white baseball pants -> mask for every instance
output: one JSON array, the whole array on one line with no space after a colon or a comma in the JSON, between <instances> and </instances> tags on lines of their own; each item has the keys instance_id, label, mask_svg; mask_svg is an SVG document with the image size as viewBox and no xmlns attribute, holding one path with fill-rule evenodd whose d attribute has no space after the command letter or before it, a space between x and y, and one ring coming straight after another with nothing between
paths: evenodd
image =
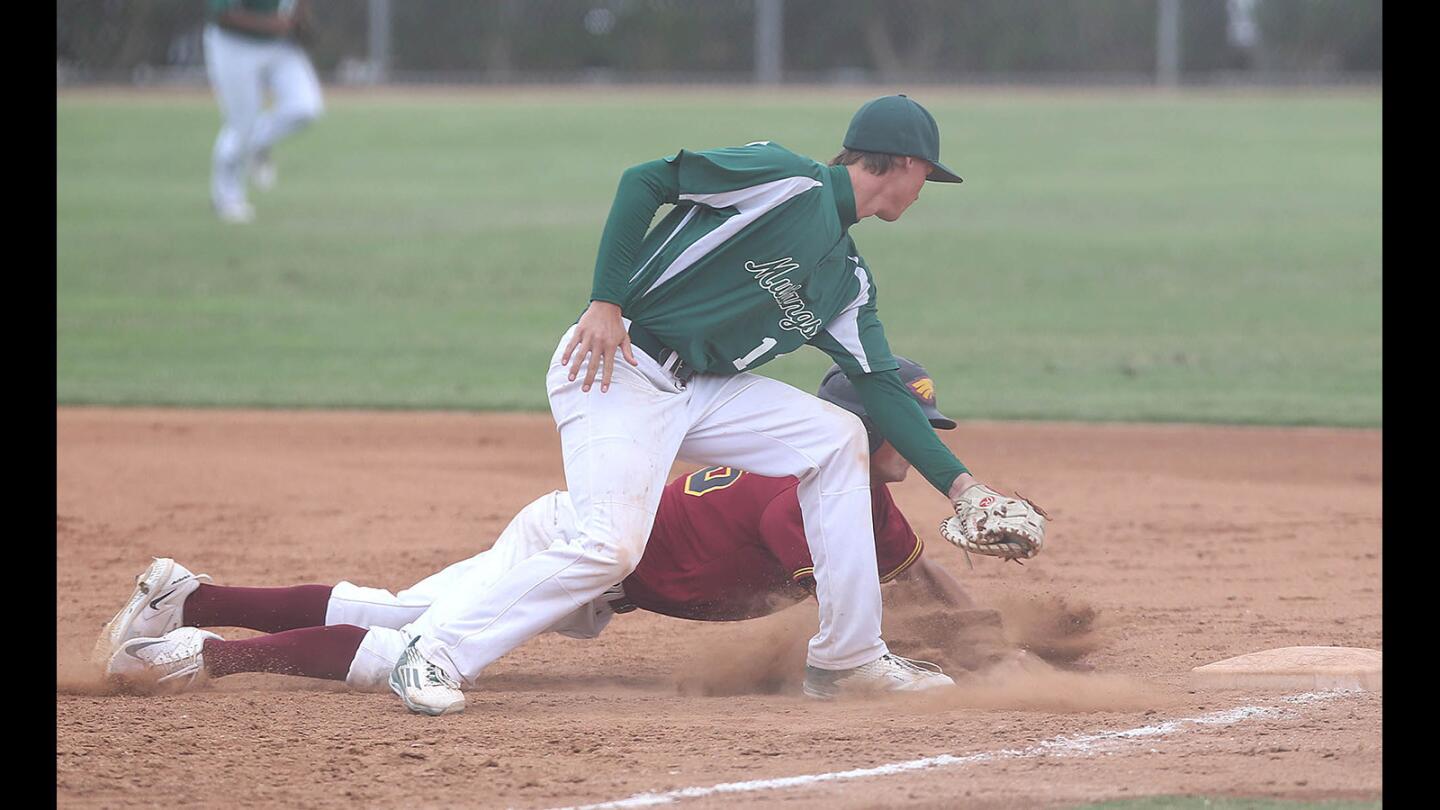
<instances>
[{"instance_id":1,"label":"white baseball pants","mask_svg":"<svg viewBox=\"0 0 1440 810\"><path fill-rule=\"evenodd\" d=\"M397 593L341 582L334 587L327 608L326 625L347 624L368 628L347 675L347 684L357 689L382 689L409 641L417 635L433 633L435 622L457 612L447 605L457 602L463 610L477 595L493 587L521 562L549 548L563 548L573 543L578 533L576 516L567 493L556 490L523 507L489 549L450 566ZM574 638L596 638L614 615L606 599L598 599L563 616L546 629Z\"/></svg>"},{"instance_id":2,"label":"white baseball pants","mask_svg":"<svg viewBox=\"0 0 1440 810\"><path fill-rule=\"evenodd\" d=\"M246 175L251 158L319 117L323 111L320 83L304 50L291 41L258 41L227 31L212 23L204 31L204 47L207 72L224 120L212 152L211 200L218 206L244 204L246 197ZM264 109L264 95L268 89L274 100L269 110Z\"/></svg>"},{"instance_id":3,"label":"white baseball pants","mask_svg":"<svg viewBox=\"0 0 1440 810\"><path fill-rule=\"evenodd\" d=\"M462 682L472 681L484 667L594 599L634 570L643 554L670 468L678 456L698 463L734 466L765 476L799 476L798 493L815 568L821 627L809 643L808 662L821 668L844 669L867 663L888 652L881 638L881 600L869 494L868 443L863 426L855 415L783 383L746 372L733 376L697 375L684 387L643 351L634 351L639 368L617 359L609 392L601 393L598 381L589 392L582 392L583 374L572 382L560 360L575 326L558 343L547 374L549 401L560 434L566 480L580 529L573 542L545 549L512 568L500 582L469 600L438 604L425 616L431 631L419 634L418 651Z\"/></svg>"}]
</instances>

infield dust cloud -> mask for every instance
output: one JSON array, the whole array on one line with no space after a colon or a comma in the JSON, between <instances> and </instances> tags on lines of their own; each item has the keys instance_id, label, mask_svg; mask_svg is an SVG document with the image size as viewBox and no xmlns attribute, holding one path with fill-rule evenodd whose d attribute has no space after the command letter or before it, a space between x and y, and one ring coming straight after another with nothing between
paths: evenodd
<instances>
[{"instance_id":1,"label":"infield dust cloud","mask_svg":"<svg viewBox=\"0 0 1440 810\"><path fill-rule=\"evenodd\" d=\"M114 685L106 681L100 669L90 661L90 646L78 644L56 645L57 694L86 695L108 695L119 694L120 690Z\"/></svg>"},{"instance_id":2,"label":"infield dust cloud","mask_svg":"<svg viewBox=\"0 0 1440 810\"><path fill-rule=\"evenodd\" d=\"M1060 597L1000 600L998 609L957 610L926 605L900 603L886 606L884 634L894 653L938 664L963 687L931 695L902 696L918 710L972 708L1072 712L1140 710L1168 704L1171 699L1164 692L1130 677L1072 670L1085 667L1081 660L1104 643L1096 610ZM708 636L696 646L686 664L674 676L680 694L710 696L798 693L803 676L807 641L816 632L817 620L813 603L805 602L767 617L734 625L718 638Z\"/></svg>"},{"instance_id":3,"label":"infield dust cloud","mask_svg":"<svg viewBox=\"0 0 1440 810\"><path fill-rule=\"evenodd\" d=\"M1047 596L1036 598L999 597L994 605L1003 617L1007 637L1014 646L1032 653L1052 663L1065 664L1079 661L1088 654L1100 648L1103 643L1103 625L1096 610L1087 605L1074 602L1062 596Z\"/></svg>"},{"instance_id":4,"label":"infield dust cloud","mask_svg":"<svg viewBox=\"0 0 1440 810\"><path fill-rule=\"evenodd\" d=\"M940 690L930 693L891 699L919 712L958 708L1015 710L1066 713L1114 711L1135 711L1165 707L1177 702L1175 694L1128 676L1062 670L1032 654L1023 653L1010 659L991 665L980 671L954 673L958 688Z\"/></svg>"},{"instance_id":5,"label":"infield dust cloud","mask_svg":"<svg viewBox=\"0 0 1440 810\"><path fill-rule=\"evenodd\" d=\"M817 629L818 619L813 604L803 603L766 617L739 623L725 629L730 631L720 639L707 638L703 644L696 645L687 662L675 675L676 687L682 695L725 696L798 692L803 678L807 642Z\"/></svg>"}]
</instances>

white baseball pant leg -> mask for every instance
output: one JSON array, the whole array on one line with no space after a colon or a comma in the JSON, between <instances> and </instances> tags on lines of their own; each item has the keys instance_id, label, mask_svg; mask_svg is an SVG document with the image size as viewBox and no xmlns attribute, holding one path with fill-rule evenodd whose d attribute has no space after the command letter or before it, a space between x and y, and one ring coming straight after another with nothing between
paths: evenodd
<instances>
[{"instance_id":1,"label":"white baseball pant leg","mask_svg":"<svg viewBox=\"0 0 1440 810\"><path fill-rule=\"evenodd\" d=\"M429 610L415 625L420 653L458 680L471 682L485 666L544 630L558 618L586 604L633 571L642 555L669 471L678 454L704 462L730 465L772 476L795 475L801 478L800 496L816 570L822 624L807 656L812 665L841 670L874 660L887 651L880 637L881 609L868 484L868 444L858 418L797 389L750 373L727 377L699 375L682 388L644 352L635 350L638 368L617 360L609 392L601 393L598 381L587 394L559 361L573 329L557 345L547 377L549 398L561 438L567 482L581 531L573 544L540 552L512 570L502 583L469 601L450 600Z\"/></svg>"},{"instance_id":2,"label":"white baseball pant leg","mask_svg":"<svg viewBox=\"0 0 1440 810\"><path fill-rule=\"evenodd\" d=\"M582 392L583 374L572 382L560 360L574 326L558 342L546 377L549 399L560 436L568 491L577 516L579 533L571 543L546 549L513 568L499 584L469 600L448 600L433 607L411 627L421 636L416 646L424 656L461 682L472 682L484 667L554 624L560 618L586 606L633 571L642 556L668 474L685 431L684 408L688 396L650 357L636 350L637 368L622 359L616 362L609 391L601 394L598 377L590 392Z\"/></svg>"},{"instance_id":3,"label":"white baseball pant leg","mask_svg":"<svg viewBox=\"0 0 1440 810\"><path fill-rule=\"evenodd\" d=\"M518 564L553 545L569 543L577 533L575 515L567 493L558 491L543 496L525 507L515 516L490 549L451 565L398 593L341 582L334 587L327 609L326 625L346 624L369 628L347 673L347 683L354 688L381 689L409 641L416 635L411 625L436 603L461 594L466 598L493 586ZM548 629L573 638L596 638L614 615L607 601L600 598L562 618Z\"/></svg>"},{"instance_id":4,"label":"white baseball pant leg","mask_svg":"<svg viewBox=\"0 0 1440 810\"><path fill-rule=\"evenodd\" d=\"M789 385L756 374L744 373L731 377L700 375L692 383L695 420L679 451L679 456L705 464L731 465L762 476L798 476L797 489L809 550L813 559L820 627L808 645L807 663L812 666L835 670L853 668L877 659L888 651L881 637L882 612L869 477L869 441L863 425L854 414Z\"/></svg>"},{"instance_id":5,"label":"white baseball pant leg","mask_svg":"<svg viewBox=\"0 0 1440 810\"><path fill-rule=\"evenodd\" d=\"M212 151L211 201L219 207L243 204L246 200L246 174L252 156L313 121L324 111L319 81L304 51L294 43L257 41L227 32L213 23L205 28L204 45L207 72L224 120ZM272 110L264 110L264 95L267 88L275 98Z\"/></svg>"},{"instance_id":6,"label":"white baseball pant leg","mask_svg":"<svg viewBox=\"0 0 1440 810\"><path fill-rule=\"evenodd\" d=\"M255 121L250 140L250 155L265 153L276 143L314 122L323 112L323 102L320 85L314 69L302 48L292 42L276 42L275 50L267 64L264 79L274 100L270 109L260 114Z\"/></svg>"},{"instance_id":7,"label":"white baseball pant leg","mask_svg":"<svg viewBox=\"0 0 1440 810\"><path fill-rule=\"evenodd\" d=\"M263 45L227 32L213 23L206 26L204 34L204 52L208 76L222 115L222 125L212 151L211 192L212 203L219 208L244 204L246 200L245 176L249 149L249 138L263 107L263 86L261 78L267 53Z\"/></svg>"}]
</instances>

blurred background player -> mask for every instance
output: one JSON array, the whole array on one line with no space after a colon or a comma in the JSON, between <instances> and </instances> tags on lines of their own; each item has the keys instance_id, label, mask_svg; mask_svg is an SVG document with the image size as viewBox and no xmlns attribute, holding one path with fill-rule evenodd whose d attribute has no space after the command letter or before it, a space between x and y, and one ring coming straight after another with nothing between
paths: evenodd
<instances>
[{"instance_id":1,"label":"blurred background player","mask_svg":"<svg viewBox=\"0 0 1440 810\"><path fill-rule=\"evenodd\" d=\"M213 208L222 221L234 223L250 222L255 213L247 198L247 177L261 190L273 187L277 178L271 150L276 143L314 121L323 111L321 88L314 69L301 44L313 29L307 0L208 0L209 20L203 37L207 72L224 120L212 153L211 197ZM267 91L272 101L268 109L264 108Z\"/></svg>"},{"instance_id":2,"label":"blurred background player","mask_svg":"<svg viewBox=\"0 0 1440 810\"><path fill-rule=\"evenodd\" d=\"M96 651L111 675L122 680L162 680L181 687L237 672L265 672L342 680L357 688L379 688L403 662L411 642L433 619L430 606L449 600L462 602L499 581L519 562L553 545L571 543L579 534L569 494L557 490L522 508L490 549L451 566L396 594L350 583L264 588L214 586L170 559L158 559L140 578L140 587L102 633ZM735 621L768 615L814 594L814 567L806 541L795 477L771 478L723 467L708 467L675 479L665 489L649 543L635 571L596 600L553 625L549 631L579 638L596 638L616 613L640 609L697 621ZM887 442L870 430L871 502L880 582L902 579L914 583L918 592L948 608L967 609L975 605L953 577L921 554L925 545L895 504L887 485L905 480L911 465ZM935 429L950 430L957 425L936 408L933 382L923 367L898 356L901 380ZM429 691L434 714L452 713L465 707L459 685L414 657L409 675ZM853 386L837 365L825 377L818 395L869 422ZM272 634L230 642L199 627L240 626ZM807 682L807 696L833 698L842 688L817 691Z\"/></svg>"}]
</instances>

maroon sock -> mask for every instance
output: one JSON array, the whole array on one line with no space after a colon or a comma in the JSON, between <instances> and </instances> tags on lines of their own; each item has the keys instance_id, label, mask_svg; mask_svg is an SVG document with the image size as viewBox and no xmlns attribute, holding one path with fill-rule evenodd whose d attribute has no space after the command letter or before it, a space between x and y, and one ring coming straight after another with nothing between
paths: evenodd
<instances>
[{"instance_id":1,"label":"maroon sock","mask_svg":"<svg viewBox=\"0 0 1440 810\"><path fill-rule=\"evenodd\" d=\"M367 630L353 625L333 625L317 627L308 627L235 641L209 639L204 642L203 653L206 668L211 678L244 672L264 672L343 681Z\"/></svg>"},{"instance_id":2,"label":"maroon sock","mask_svg":"<svg viewBox=\"0 0 1440 810\"><path fill-rule=\"evenodd\" d=\"M303 585L287 587L242 587L220 586L203 583L185 601L183 609L184 625L195 627L242 627L272 633L299 628L324 626L332 585Z\"/></svg>"}]
</instances>

